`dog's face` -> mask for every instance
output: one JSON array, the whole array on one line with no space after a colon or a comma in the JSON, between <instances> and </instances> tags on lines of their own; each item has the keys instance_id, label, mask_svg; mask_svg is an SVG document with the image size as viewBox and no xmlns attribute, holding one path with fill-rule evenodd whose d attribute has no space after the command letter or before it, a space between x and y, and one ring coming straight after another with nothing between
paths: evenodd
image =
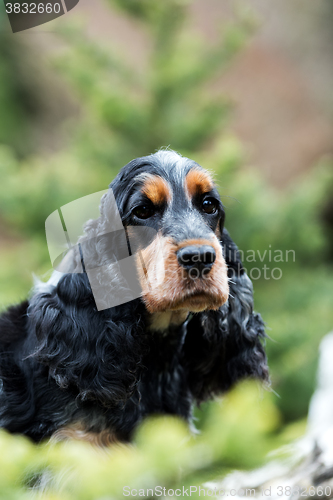
<instances>
[{"instance_id":1,"label":"dog's face","mask_svg":"<svg viewBox=\"0 0 333 500\"><path fill-rule=\"evenodd\" d=\"M123 222L131 239L131 228L138 226L147 226L153 228L157 235L149 244L136 253L137 270L142 289L142 297L147 309L151 313L181 310L195 312L218 308L226 302L229 290L226 264L222 254L222 247L219 239L224 220L224 210L218 193L210 175L194 162L180 156L173 152L162 151L151 156L135 160L126 166L111 185L114 191Z\"/></svg>"}]
</instances>

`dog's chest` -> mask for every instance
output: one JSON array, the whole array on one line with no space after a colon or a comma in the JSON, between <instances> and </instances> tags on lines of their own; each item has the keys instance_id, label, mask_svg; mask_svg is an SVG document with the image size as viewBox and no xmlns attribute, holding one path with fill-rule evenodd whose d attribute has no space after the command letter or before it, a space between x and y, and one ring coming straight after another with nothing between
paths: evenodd
<instances>
[{"instance_id":1,"label":"dog's chest","mask_svg":"<svg viewBox=\"0 0 333 500\"><path fill-rule=\"evenodd\" d=\"M182 365L182 349L186 332L186 323L179 326L171 326L167 329L156 331L148 331L149 341L149 350L142 363L144 367L138 388L140 396L140 409L144 415L155 413L168 413L182 415L187 414L188 410L186 402L186 409L183 408L184 398L188 391L184 367Z\"/></svg>"},{"instance_id":2,"label":"dog's chest","mask_svg":"<svg viewBox=\"0 0 333 500\"><path fill-rule=\"evenodd\" d=\"M181 326L186 320L189 314L189 311L185 310L175 311L166 311L154 313L149 315L147 319L147 327L148 331L154 332L158 332L164 336L168 336L172 330L176 328Z\"/></svg>"}]
</instances>

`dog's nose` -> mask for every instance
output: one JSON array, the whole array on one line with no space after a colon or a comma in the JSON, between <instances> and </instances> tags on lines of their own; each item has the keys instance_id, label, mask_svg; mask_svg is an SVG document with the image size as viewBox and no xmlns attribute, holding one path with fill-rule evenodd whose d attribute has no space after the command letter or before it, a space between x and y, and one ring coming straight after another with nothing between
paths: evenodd
<instances>
[{"instance_id":1,"label":"dog's nose","mask_svg":"<svg viewBox=\"0 0 333 500\"><path fill-rule=\"evenodd\" d=\"M192 270L196 270L197 277L200 277L204 274L209 272L216 258L216 253L213 247L208 245L196 246L193 245L182 248L177 252L177 256L179 264L183 267L189 271Z\"/></svg>"}]
</instances>

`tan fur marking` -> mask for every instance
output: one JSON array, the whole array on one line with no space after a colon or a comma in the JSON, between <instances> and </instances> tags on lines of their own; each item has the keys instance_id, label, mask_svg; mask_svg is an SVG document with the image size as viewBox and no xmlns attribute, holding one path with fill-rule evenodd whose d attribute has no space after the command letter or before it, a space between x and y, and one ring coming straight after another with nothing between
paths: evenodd
<instances>
[{"instance_id":1,"label":"tan fur marking","mask_svg":"<svg viewBox=\"0 0 333 500\"><path fill-rule=\"evenodd\" d=\"M158 312L151 314L148 320L149 322L149 330L156 331L163 331L167 330L171 326L178 326L185 322L190 312L184 309L184 310Z\"/></svg>"},{"instance_id":2,"label":"tan fur marking","mask_svg":"<svg viewBox=\"0 0 333 500\"><path fill-rule=\"evenodd\" d=\"M136 263L140 282L142 289L142 296L149 314L167 311L182 311L200 312L204 310L217 309L227 301L229 292L227 272L227 266L222 254L222 248L215 235L210 239L193 239L184 241L180 244L175 244L172 239L159 236L146 248L140 252L141 256L136 255ZM216 251L216 259L211 270L204 278L191 279L186 270L179 265L176 253L181 247L192 245L208 245L212 246Z\"/></svg>"},{"instance_id":3,"label":"tan fur marking","mask_svg":"<svg viewBox=\"0 0 333 500\"><path fill-rule=\"evenodd\" d=\"M221 230L220 231L220 226L218 223L218 225L215 232L216 235L218 240L220 241L222 237Z\"/></svg>"},{"instance_id":4,"label":"tan fur marking","mask_svg":"<svg viewBox=\"0 0 333 500\"><path fill-rule=\"evenodd\" d=\"M187 193L191 200L195 195L199 194L203 194L212 190L214 186L213 182L208 172L205 171L198 168L193 168L187 175L185 181L185 185Z\"/></svg>"},{"instance_id":5,"label":"tan fur marking","mask_svg":"<svg viewBox=\"0 0 333 500\"><path fill-rule=\"evenodd\" d=\"M109 431L105 430L99 433L95 432L86 431L80 424L73 424L73 425L60 429L53 434L50 439L51 442L56 442L69 440L76 440L88 442L94 446L99 447L107 447L118 442L116 438Z\"/></svg>"},{"instance_id":6,"label":"tan fur marking","mask_svg":"<svg viewBox=\"0 0 333 500\"><path fill-rule=\"evenodd\" d=\"M171 189L166 180L156 175L148 175L146 178L144 183L141 189L142 193L150 199L153 204L158 205L171 201Z\"/></svg>"}]
</instances>

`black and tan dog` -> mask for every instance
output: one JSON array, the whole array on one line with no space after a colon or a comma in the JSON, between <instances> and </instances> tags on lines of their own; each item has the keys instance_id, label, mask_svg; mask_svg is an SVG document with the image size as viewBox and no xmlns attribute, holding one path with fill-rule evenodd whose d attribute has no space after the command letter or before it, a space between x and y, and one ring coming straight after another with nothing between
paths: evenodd
<instances>
[{"instance_id":1,"label":"black and tan dog","mask_svg":"<svg viewBox=\"0 0 333 500\"><path fill-rule=\"evenodd\" d=\"M112 284L120 278L117 274L110 275L112 266L102 266L108 252L105 227L111 217L108 193L102 198L99 218L88 222L86 227L87 247L71 253L65 259L67 268L53 276L49 283L41 285L35 289L30 300L9 309L0 317L0 372L2 383L0 398L0 424L11 432L22 433L37 441L51 436L80 438L105 444L118 440L130 440L134 429L149 414L174 414L190 421L193 405L226 391L237 381L248 376L268 380L266 358L261 341L266 336L260 315L253 312L252 285L241 264L237 248L224 228L224 210L211 176L196 163L171 151L160 151L155 154L134 160L124 167L112 183L109 190L116 202L123 226L130 240L135 228L151 228L156 235L135 254L136 276L141 285L141 297L98 311L84 260L85 254L93 253L95 265L103 267L101 287L106 286L105 294L112 293ZM76 268L80 260L83 267L80 273Z\"/></svg>"}]
</instances>

